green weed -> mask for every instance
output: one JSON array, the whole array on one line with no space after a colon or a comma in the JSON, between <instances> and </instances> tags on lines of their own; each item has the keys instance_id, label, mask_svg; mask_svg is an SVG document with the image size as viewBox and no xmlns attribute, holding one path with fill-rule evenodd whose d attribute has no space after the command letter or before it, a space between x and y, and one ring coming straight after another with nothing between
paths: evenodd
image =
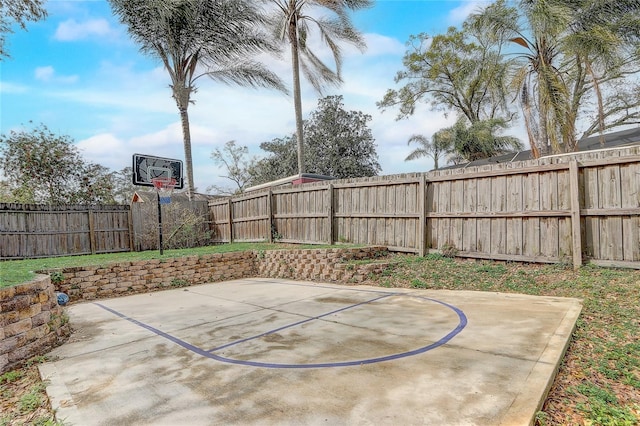
<instances>
[{"instance_id":1,"label":"green weed","mask_svg":"<svg viewBox=\"0 0 640 426\"><path fill-rule=\"evenodd\" d=\"M15 381L23 377L23 373L19 370L13 370L15 371L10 371L0 375L0 384L5 383L10 383Z\"/></svg>"}]
</instances>

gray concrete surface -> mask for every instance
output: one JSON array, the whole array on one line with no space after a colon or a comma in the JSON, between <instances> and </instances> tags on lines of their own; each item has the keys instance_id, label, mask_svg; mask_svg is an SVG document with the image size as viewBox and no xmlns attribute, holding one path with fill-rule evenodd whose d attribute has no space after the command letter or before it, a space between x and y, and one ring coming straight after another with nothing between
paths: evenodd
<instances>
[{"instance_id":1,"label":"gray concrete surface","mask_svg":"<svg viewBox=\"0 0 640 426\"><path fill-rule=\"evenodd\" d=\"M71 305L68 310L75 331L70 341L50 353L54 360L39 367L58 418L66 425L201 425L252 424L319 425L530 425L551 383L581 309L580 301L572 299L461 291L435 291L337 285L253 278Z\"/></svg>"}]
</instances>

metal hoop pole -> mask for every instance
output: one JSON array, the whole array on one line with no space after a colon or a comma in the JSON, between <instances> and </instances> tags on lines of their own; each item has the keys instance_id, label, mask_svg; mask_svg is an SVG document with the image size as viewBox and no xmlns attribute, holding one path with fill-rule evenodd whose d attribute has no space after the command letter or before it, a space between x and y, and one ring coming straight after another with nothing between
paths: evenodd
<instances>
[{"instance_id":1,"label":"metal hoop pole","mask_svg":"<svg viewBox=\"0 0 640 426\"><path fill-rule=\"evenodd\" d=\"M163 254L163 236L162 215L162 209L160 201L160 195L158 191L157 193L157 197L158 219L158 239L160 255L162 256Z\"/></svg>"}]
</instances>

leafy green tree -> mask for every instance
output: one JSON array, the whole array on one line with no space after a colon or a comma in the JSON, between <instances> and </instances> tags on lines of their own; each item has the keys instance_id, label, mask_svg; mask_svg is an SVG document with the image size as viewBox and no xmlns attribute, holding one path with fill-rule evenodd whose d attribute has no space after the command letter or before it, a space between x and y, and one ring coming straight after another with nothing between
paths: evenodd
<instances>
[{"instance_id":1,"label":"leafy green tree","mask_svg":"<svg viewBox=\"0 0 640 426\"><path fill-rule=\"evenodd\" d=\"M328 96L319 100L317 109L312 112L305 124L305 133L307 137L307 143L311 152L307 159L310 172L341 178L375 176L381 171L376 150L375 140L368 125L373 117L360 111L347 111L344 107L342 96Z\"/></svg>"},{"instance_id":2,"label":"leafy green tree","mask_svg":"<svg viewBox=\"0 0 640 426\"><path fill-rule=\"evenodd\" d=\"M251 170L256 161L254 157L248 158L248 148L245 146L238 146L234 140L226 142L222 149L217 148L212 152L211 157L215 164L222 167L227 174L220 176L232 181L236 187L232 188L222 187L214 185L206 189L209 191L213 191L218 194L231 195L243 193L245 189L252 180Z\"/></svg>"},{"instance_id":3,"label":"leafy green tree","mask_svg":"<svg viewBox=\"0 0 640 426\"><path fill-rule=\"evenodd\" d=\"M510 120L513 116L506 99L509 63L503 60L500 41L486 36L483 32L474 30L466 21L461 30L450 27L446 34L437 35L432 37L425 33L411 36L407 44L408 49L403 58L404 69L396 74L395 83L405 83L400 89L387 91L384 97L377 105L383 110L392 107L399 107L398 119L406 118L414 114L416 106L419 102L427 102L433 110L452 112L464 116L471 122L502 117Z\"/></svg>"},{"instance_id":4,"label":"leafy green tree","mask_svg":"<svg viewBox=\"0 0 640 426\"><path fill-rule=\"evenodd\" d=\"M5 195L9 197L5 202L59 204L106 204L114 202L111 190L111 175L105 167L85 161L70 137L54 135L46 126L41 124L30 131L12 131L7 135L0 135L0 167L4 176Z\"/></svg>"},{"instance_id":5,"label":"leafy green tree","mask_svg":"<svg viewBox=\"0 0 640 426\"><path fill-rule=\"evenodd\" d=\"M128 204L131 202L133 195L139 187L135 186L132 181L132 177L133 171L132 167L129 166L111 174L111 180L113 197L116 203L121 204Z\"/></svg>"},{"instance_id":6,"label":"leafy green tree","mask_svg":"<svg viewBox=\"0 0 640 426\"><path fill-rule=\"evenodd\" d=\"M21 29L26 30L26 21L38 21L46 18L47 13L44 7L45 0L0 0L0 60L4 57L10 57L6 47L6 34L13 34L12 25L17 24Z\"/></svg>"},{"instance_id":7,"label":"leafy green tree","mask_svg":"<svg viewBox=\"0 0 640 426\"><path fill-rule=\"evenodd\" d=\"M295 134L261 143L260 148L269 154L266 157L259 160L251 167L250 173L252 177L251 184L256 185L295 175L298 173L297 140Z\"/></svg>"},{"instance_id":8,"label":"leafy green tree","mask_svg":"<svg viewBox=\"0 0 640 426\"><path fill-rule=\"evenodd\" d=\"M271 23L275 36L290 46L293 76L293 88L297 143L298 173L305 173L303 125L300 80L300 69L314 89L321 93L323 88L327 85L337 85L342 82L341 75L341 69L342 57L339 43L344 42L349 43L361 49L365 48L364 39L353 25L347 13L369 7L374 3L370 0L267 0L275 9L271 17ZM328 67L310 48L308 41L314 29L330 49L336 66L335 71ZM326 12L330 12L332 17L318 16Z\"/></svg>"},{"instance_id":9,"label":"leafy green tree","mask_svg":"<svg viewBox=\"0 0 640 426\"><path fill-rule=\"evenodd\" d=\"M318 108L311 113L309 119L304 122L304 130L306 137L305 163L309 165L309 173L321 174L339 178L374 176L381 171L376 151L375 141L367 124L372 117L359 111L348 111L344 109L342 96L329 96L319 100ZM272 154L258 162L252 169L253 184L258 184L297 174L296 140L293 135L263 143L259 147Z\"/></svg>"},{"instance_id":10,"label":"leafy green tree","mask_svg":"<svg viewBox=\"0 0 640 426\"><path fill-rule=\"evenodd\" d=\"M253 58L261 52L274 52L275 48L260 29L265 25L257 3L247 0L191 0L177 1L155 0L108 0L114 12L127 27L129 33L144 53L161 60L171 79L172 96L176 102L181 118L185 154L186 180L188 184L188 194L192 197L195 192L188 107L193 102L192 95L196 90L196 82L200 77L207 76L219 82L260 87L268 87L286 91L280 79Z\"/></svg>"},{"instance_id":11,"label":"leafy green tree","mask_svg":"<svg viewBox=\"0 0 640 426\"><path fill-rule=\"evenodd\" d=\"M633 83L638 76L639 62L638 35L640 31L640 3L636 0L553 0L541 1L519 0L515 6L508 6L505 0L498 0L480 13L469 17L475 29L510 41L518 50L513 62L516 68L511 86L521 105L529 140L534 156L575 150L577 143L576 132L577 122L595 117L596 123L587 126L586 137L589 133L639 122L640 95L629 90L622 96L614 89L624 81ZM587 106L591 101L597 105L595 112Z\"/></svg>"}]
</instances>

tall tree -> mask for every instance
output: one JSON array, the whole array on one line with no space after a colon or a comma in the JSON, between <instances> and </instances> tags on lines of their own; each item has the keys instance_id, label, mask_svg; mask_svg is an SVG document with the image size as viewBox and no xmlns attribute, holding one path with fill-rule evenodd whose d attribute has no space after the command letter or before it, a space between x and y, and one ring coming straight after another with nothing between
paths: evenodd
<instances>
[{"instance_id":1,"label":"tall tree","mask_svg":"<svg viewBox=\"0 0 640 426\"><path fill-rule=\"evenodd\" d=\"M375 141L367 124L372 117L359 111L346 111L342 102L342 96L329 96L320 100L317 108L304 123L307 146L305 153L305 161L309 166L308 172L342 178L373 176L378 174L381 170L376 152ZM257 162L252 172L254 178L252 184L259 184L296 174L296 139L292 136L263 143L259 147L272 154Z\"/></svg>"},{"instance_id":2,"label":"tall tree","mask_svg":"<svg viewBox=\"0 0 640 426\"><path fill-rule=\"evenodd\" d=\"M286 91L280 79L252 58L259 53L275 50L261 30L264 26L264 20L256 3L248 0L187 0L177 1L155 0L109 0L114 12L127 27L130 35L141 47L142 52L161 60L171 79L171 90L179 111L182 125L189 197L194 195L194 182L188 107L193 102L192 95L196 90L196 82L200 77L207 76L222 83L275 88Z\"/></svg>"},{"instance_id":3,"label":"tall tree","mask_svg":"<svg viewBox=\"0 0 640 426\"><path fill-rule=\"evenodd\" d=\"M266 157L259 160L251 167L250 173L252 177L251 184L256 185L273 181L282 178L292 176L298 173L297 143L295 134L260 143L260 148L268 154ZM308 154L309 150L304 151Z\"/></svg>"},{"instance_id":4,"label":"tall tree","mask_svg":"<svg viewBox=\"0 0 640 426\"><path fill-rule=\"evenodd\" d=\"M342 55L339 43L344 42L351 44L363 50L365 46L364 39L351 22L348 12L369 7L374 3L370 0L266 0L275 6L275 11L271 17L272 26L276 37L290 45L293 77L293 87L297 145L298 173L305 173L304 154L304 143L302 111L300 69L315 90L321 93L324 87L328 85L338 86L342 81L341 76ZM308 43L314 29L318 32L321 39L330 48L336 67L335 71L328 67L310 48ZM331 17L321 16L322 12L331 12Z\"/></svg>"},{"instance_id":5,"label":"tall tree","mask_svg":"<svg viewBox=\"0 0 640 426\"><path fill-rule=\"evenodd\" d=\"M134 194L139 187L135 186L132 181L133 168L130 165L120 170L112 173L112 190L114 201L119 204L129 204L131 201Z\"/></svg>"},{"instance_id":6,"label":"tall tree","mask_svg":"<svg viewBox=\"0 0 640 426\"><path fill-rule=\"evenodd\" d=\"M431 157L434 161L434 170L439 169L439 159L445 157L451 153L454 147L454 141L448 134L449 129L443 129L434 134L431 139L423 135L417 134L411 136L407 143L409 145L416 142L419 146L412 151L405 159L405 161L410 161L424 157Z\"/></svg>"},{"instance_id":7,"label":"tall tree","mask_svg":"<svg viewBox=\"0 0 640 426\"><path fill-rule=\"evenodd\" d=\"M214 190L217 194L232 195L242 193L252 179L251 170L257 159L248 156L248 147L237 145L234 140L226 142L224 147L214 149L211 155L211 157L215 164L222 167L227 174L220 176L233 182L235 187L231 189L215 185L206 189L209 191Z\"/></svg>"},{"instance_id":8,"label":"tall tree","mask_svg":"<svg viewBox=\"0 0 640 426\"><path fill-rule=\"evenodd\" d=\"M339 178L374 176L381 171L376 150L375 140L368 125L373 117L360 111L349 111L344 108L343 96L329 96L319 100L317 108L310 115L305 124L305 133L307 137L307 144L313 148L312 155L308 157L310 171Z\"/></svg>"},{"instance_id":9,"label":"tall tree","mask_svg":"<svg viewBox=\"0 0 640 426\"><path fill-rule=\"evenodd\" d=\"M437 35L432 37L425 33L411 36L407 44L408 49L403 58L404 69L396 73L395 82L405 84L399 89L390 89L377 105L382 110L392 107L399 107L398 119L406 118L414 114L416 106L421 101L429 103L432 109L463 115L471 122L501 117L505 119L511 119L513 115L508 106L506 95L507 91L509 64L503 60L500 41L474 29L466 21L461 30L450 27L446 34Z\"/></svg>"},{"instance_id":10,"label":"tall tree","mask_svg":"<svg viewBox=\"0 0 640 426\"><path fill-rule=\"evenodd\" d=\"M38 21L44 19L47 15L44 5L46 0L0 0L0 61L4 57L10 57L5 45L6 41L6 34L13 34L12 25L18 25L21 29L26 30L26 21Z\"/></svg>"},{"instance_id":11,"label":"tall tree","mask_svg":"<svg viewBox=\"0 0 640 426\"><path fill-rule=\"evenodd\" d=\"M91 204L95 203L108 204L114 202L111 190L111 174L105 167L85 161L69 136L53 134L45 125L40 125L29 130L12 131L7 135L0 135L0 168L5 177L4 181L6 201L24 203L69 204Z\"/></svg>"},{"instance_id":12,"label":"tall tree","mask_svg":"<svg viewBox=\"0 0 640 426\"><path fill-rule=\"evenodd\" d=\"M608 103L607 99L616 83L637 78L639 66L638 34L640 29L640 3L636 0L553 0L541 1L519 0L515 7L507 6L506 0L498 0L480 13L470 17L474 28L506 39L520 49L513 60L517 67L512 83L513 91L519 98L532 151L536 157L547 153L570 152L577 147L576 128L580 117L596 116L597 124L587 128L597 131L637 122L639 117L640 96L629 92L621 102ZM594 99L597 106L595 115L586 105ZM621 104L626 104L627 109L619 109Z\"/></svg>"}]
</instances>

